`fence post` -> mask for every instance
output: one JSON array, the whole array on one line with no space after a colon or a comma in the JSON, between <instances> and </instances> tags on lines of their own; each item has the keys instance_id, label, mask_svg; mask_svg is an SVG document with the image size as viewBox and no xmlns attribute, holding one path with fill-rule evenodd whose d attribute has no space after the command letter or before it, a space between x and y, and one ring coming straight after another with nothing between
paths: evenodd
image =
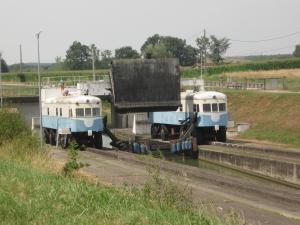
<instances>
[{"instance_id":1,"label":"fence post","mask_svg":"<svg viewBox=\"0 0 300 225\"><path fill-rule=\"evenodd\" d=\"M285 75L282 79L283 84L283 88L284 90L287 89L286 86L286 81L285 83L286 78Z\"/></svg>"}]
</instances>

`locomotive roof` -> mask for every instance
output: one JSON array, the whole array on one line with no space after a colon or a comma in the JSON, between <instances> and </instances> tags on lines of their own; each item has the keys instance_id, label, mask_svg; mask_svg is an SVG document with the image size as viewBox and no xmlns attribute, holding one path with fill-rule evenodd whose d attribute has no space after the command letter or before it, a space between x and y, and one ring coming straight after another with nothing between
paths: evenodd
<instances>
[{"instance_id":1,"label":"locomotive roof","mask_svg":"<svg viewBox=\"0 0 300 225\"><path fill-rule=\"evenodd\" d=\"M182 93L182 98L187 99L202 100L213 99L213 98L226 100L226 95L222 93L213 91L207 91L191 92L187 91L187 92Z\"/></svg>"},{"instance_id":2,"label":"locomotive roof","mask_svg":"<svg viewBox=\"0 0 300 225\"><path fill-rule=\"evenodd\" d=\"M66 96L52 97L45 100L45 103L54 103L71 104L88 104L86 103L93 104L98 104L101 102L100 98L94 96L84 95L70 95Z\"/></svg>"}]
</instances>

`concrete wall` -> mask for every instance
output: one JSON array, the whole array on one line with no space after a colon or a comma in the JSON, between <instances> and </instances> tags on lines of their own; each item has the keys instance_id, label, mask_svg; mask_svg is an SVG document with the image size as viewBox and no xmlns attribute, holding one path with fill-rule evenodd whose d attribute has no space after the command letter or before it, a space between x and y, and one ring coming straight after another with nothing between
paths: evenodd
<instances>
[{"instance_id":1,"label":"concrete wall","mask_svg":"<svg viewBox=\"0 0 300 225\"><path fill-rule=\"evenodd\" d=\"M199 153L199 158L203 157L205 159L232 166L247 170L264 175L283 180L298 184L300 184L300 165L294 163L263 158L237 155L223 152L204 150L201 149Z\"/></svg>"}]
</instances>

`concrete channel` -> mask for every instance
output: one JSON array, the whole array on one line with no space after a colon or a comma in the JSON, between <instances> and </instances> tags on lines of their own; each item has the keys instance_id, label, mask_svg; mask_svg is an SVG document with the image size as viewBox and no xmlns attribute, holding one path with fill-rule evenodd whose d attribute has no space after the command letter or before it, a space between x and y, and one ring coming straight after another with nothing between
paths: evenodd
<instances>
[{"instance_id":1,"label":"concrete channel","mask_svg":"<svg viewBox=\"0 0 300 225\"><path fill-rule=\"evenodd\" d=\"M264 176L276 179L277 180L285 181L293 184L300 185L300 151L291 150L287 149L271 149L270 145L268 148L266 146L252 147L246 146L242 144L220 144L218 145L208 145L199 147L199 160L205 160L234 168L239 169Z\"/></svg>"},{"instance_id":2,"label":"concrete channel","mask_svg":"<svg viewBox=\"0 0 300 225\"><path fill-rule=\"evenodd\" d=\"M260 144L242 141L236 142L230 141L227 143L214 142L209 145L199 145L199 160L227 167L227 168L239 170L246 173L259 176L289 185L294 185L299 188L300 184L300 149L294 149L282 148L271 145ZM133 137L132 136L131 129L115 129L114 132L120 139L127 140ZM158 146L161 145L159 149L165 149L167 152L170 148L170 145L166 141L155 140ZM148 137L147 135L140 136L140 138L144 139ZM168 158L172 154L166 154Z\"/></svg>"}]
</instances>

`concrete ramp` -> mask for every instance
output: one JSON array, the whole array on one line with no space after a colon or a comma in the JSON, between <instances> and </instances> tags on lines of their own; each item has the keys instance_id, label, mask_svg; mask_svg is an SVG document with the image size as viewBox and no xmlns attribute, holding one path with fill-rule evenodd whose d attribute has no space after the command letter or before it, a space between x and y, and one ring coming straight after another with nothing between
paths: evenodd
<instances>
[{"instance_id":1,"label":"concrete ramp","mask_svg":"<svg viewBox=\"0 0 300 225\"><path fill-rule=\"evenodd\" d=\"M179 63L177 59L132 59L130 60L113 60L111 67L111 72L110 76L112 88L113 103L117 112L139 112L162 111L176 110L180 103L180 84Z\"/></svg>"}]
</instances>

